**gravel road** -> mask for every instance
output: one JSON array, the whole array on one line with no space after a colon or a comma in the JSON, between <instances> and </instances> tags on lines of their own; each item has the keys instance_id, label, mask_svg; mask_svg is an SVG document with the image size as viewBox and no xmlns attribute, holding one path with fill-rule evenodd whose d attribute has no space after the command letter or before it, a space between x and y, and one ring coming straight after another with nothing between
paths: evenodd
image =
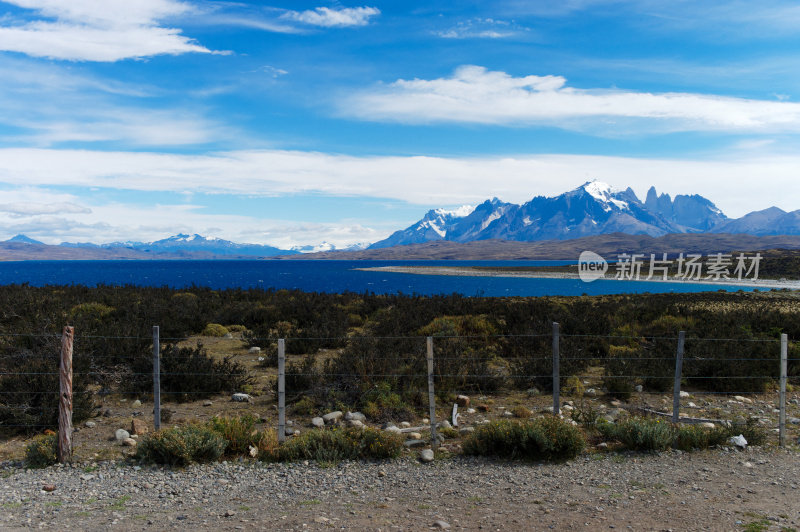
<instances>
[{"instance_id":1,"label":"gravel road","mask_svg":"<svg viewBox=\"0 0 800 532\"><path fill-rule=\"evenodd\" d=\"M567 464L530 464L461 457L421 464L409 458L379 463L346 462L328 467L305 463L266 465L249 462L219 463L178 470L110 462L26 470L11 462L0 465L0 529L54 528L61 530L325 530L329 529L418 530L445 528L462 530L744 530L746 526L761 523L759 530L800 530L800 455L797 449L750 449L743 451L720 449L691 453L669 452L657 454L586 454Z\"/></svg>"}]
</instances>

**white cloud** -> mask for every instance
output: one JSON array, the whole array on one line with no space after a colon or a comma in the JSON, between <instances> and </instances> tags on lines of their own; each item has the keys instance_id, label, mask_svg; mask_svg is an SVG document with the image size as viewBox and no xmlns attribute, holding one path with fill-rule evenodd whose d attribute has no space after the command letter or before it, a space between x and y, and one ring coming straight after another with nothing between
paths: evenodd
<instances>
[{"instance_id":1,"label":"white cloud","mask_svg":"<svg viewBox=\"0 0 800 532\"><path fill-rule=\"evenodd\" d=\"M440 37L450 39L467 39L471 38L488 39L497 39L514 37L524 32L528 32L529 28L523 27L511 21L507 21L488 18L474 18L464 21L462 21L447 29L434 32L434 34Z\"/></svg>"},{"instance_id":2,"label":"white cloud","mask_svg":"<svg viewBox=\"0 0 800 532\"><path fill-rule=\"evenodd\" d=\"M632 186L642 197L650 185L670 194L700 194L712 200L731 217L774 205L787 210L798 209L800 156L773 154L755 151L730 151L710 160L633 158L577 155L551 155L461 158L423 157L358 157L310 152L272 150L224 152L206 155L190 155L76 150L0 149L0 182L12 186L62 186L187 193L198 192L255 196L301 195L305 193L397 199L422 206L437 207L478 202L496 196L506 201L524 202L539 194L556 195L595 177L619 187ZM97 206L89 205L95 215L99 212ZM181 219L181 214L174 214L173 223Z\"/></svg>"},{"instance_id":3,"label":"white cloud","mask_svg":"<svg viewBox=\"0 0 800 532\"><path fill-rule=\"evenodd\" d=\"M180 29L160 26L160 21L166 18L187 14L192 9L188 4L172 0L68 0L6 0L6 2L26 9L35 10L42 18L15 25L3 24L0 28L0 50L24 53L31 56L76 61L112 62L124 59L140 58L163 54L177 55L190 52L213 53L208 49L182 34Z\"/></svg>"},{"instance_id":4,"label":"white cloud","mask_svg":"<svg viewBox=\"0 0 800 532\"><path fill-rule=\"evenodd\" d=\"M546 125L610 135L664 131L729 131L757 133L774 132L800 132L800 104L787 102L758 100L689 93L648 93L619 90L574 88L567 86L565 78L553 75L514 77L504 72L491 71L479 66L461 66L450 78L403 80L361 91L344 99L340 106L343 114L369 120L411 123L472 123L502 125Z\"/></svg>"},{"instance_id":5,"label":"white cloud","mask_svg":"<svg viewBox=\"0 0 800 532\"><path fill-rule=\"evenodd\" d=\"M295 11L288 11L281 16L281 18L292 20L315 26L326 27L340 27L363 26L367 25L371 18L380 14L380 10L374 7L369 7L365 6L354 8L337 8L318 7L313 10L306 10L301 12Z\"/></svg>"},{"instance_id":6,"label":"white cloud","mask_svg":"<svg viewBox=\"0 0 800 532\"><path fill-rule=\"evenodd\" d=\"M0 212L8 214L13 217L26 217L45 214L51 214L68 213L73 214L77 213L84 214L91 213L91 209L74 203L4 203L0 205Z\"/></svg>"}]
</instances>

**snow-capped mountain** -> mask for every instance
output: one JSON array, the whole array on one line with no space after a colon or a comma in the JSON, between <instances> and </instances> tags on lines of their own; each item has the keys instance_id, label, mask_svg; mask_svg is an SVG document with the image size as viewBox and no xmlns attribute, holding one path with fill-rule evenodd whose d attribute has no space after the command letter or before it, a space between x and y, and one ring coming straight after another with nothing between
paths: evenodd
<instances>
[{"instance_id":1,"label":"snow-capped mountain","mask_svg":"<svg viewBox=\"0 0 800 532\"><path fill-rule=\"evenodd\" d=\"M312 253L334 251L359 251L367 248L369 244L367 243L358 243L344 247L338 247L334 244L324 241L322 243L315 245L294 246L290 250L301 253Z\"/></svg>"},{"instance_id":2,"label":"snow-capped mountain","mask_svg":"<svg viewBox=\"0 0 800 532\"><path fill-rule=\"evenodd\" d=\"M642 202L631 188L618 190L601 181L590 181L575 189L554 197L537 196L523 205L508 204L496 199L482 203L467 214L459 215L458 211L433 210L428 212L422 220L404 230L396 232L386 239L371 245L371 249L438 240L461 242L492 239L520 241L559 240L617 232L658 236L670 233L704 232L728 220L724 214L710 201L700 196L676 196L674 201L666 193L659 196L654 187L649 190L646 202Z\"/></svg>"},{"instance_id":3,"label":"snow-capped mountain","mask_svg":"<svg viewBox=\"0 0 800 532\"><path fill-rule=\"evenodd\" d=\"M291 250L283 250L270 246L255 244L241 244L218 238L207 238L197 234L190 235L186 234L178 234L153 242L117 242L99 245L88 243L62 243L61 246L72 247L91 247L107 249L117 249L121 248L153 253L170 253L203 252L215 255L228 256L234 255L241 256L263 257L294 254L299 252Z\"/></svg>"}]
</instances>

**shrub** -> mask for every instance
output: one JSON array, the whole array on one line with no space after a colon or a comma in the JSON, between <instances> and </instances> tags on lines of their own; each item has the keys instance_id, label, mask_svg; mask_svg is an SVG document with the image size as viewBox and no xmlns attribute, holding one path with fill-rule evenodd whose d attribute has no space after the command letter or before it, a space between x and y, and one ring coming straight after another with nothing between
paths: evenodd
<instances>
[{"instance_id":1,"label":"shrub","mask_svg":"<svg viewBox=\"0 0 800 532\"><path fill-rule=\"evenodd\" d=\"M25 462L28 467L35 468L43 468L55 464L57 460L57 434L46 434L35 437L26 447L25 456Z\"/></svg>"},{"instance_id":2,"label":"shrub","mask_svg":"<svg viewBox=\"0 0 800 532\"><path fill-rule=\"evenodd\" d=\"M268 461L277 461L314 460L325 463L335 463L342 460L365 459L384 459L398 457L403 447L403 438L399 435L370 428L362 429L358 428L334 429L329 430L319 429L307 431L287 441L271 453L265 453ZM267 446L271 443L267 440Z\"/></svg>"},{"instance_id":3,"label":"shrub","mask_svg":"<svg viewBox=\"0 0 800 532\"><path fill-rule=\"evenodd\" d=\"M215 461L221 457L225 451L228 442L220 434L205 426L194 424L163 429L144 436L137 447L135 458L143 462L155 463L182 467L192 463L201 463Z\"/></svg>"},{"instance_id":4,"label":"shrub","mask_svg":"<svg viewBox=\"0 0 800 532\"><path fill-rule=\"evenodd\" d=\"M677 432L675 427L672 423L658 419L632 417L626 420L615 423L601 423L597 425L599 432L607 439L619 441L626 449L641 451L656 451L665 450L671 447L675 441Z\"/></svg>"},{"instance_id":5,"label":"shrub","mask_svg":"<svg viewBox=\"0 0 800 532\"><path fill-rule=\"evenodd\" d=\"M760 446L767 442L767 432L765 428L759 425L757 419L752 417L747 419L744 424L739 423L735 424L728 428L729 431L728 438L734 436L741 434L747 441L749 445Z\"/></svg>"},{"instance_id":6,"label":"shrub","mask_svg":"<svg viewBox=\"0 0 800 532\"><path fill-rule=\"evenodd\" d=\"M465 454L527 459L532 460L566 460L575 458L584 448L586 443L583 433L576 427L558 418L549 416L526 421L497 420L479 427L465 439L462 445Z\"/></svg>"},{"instance_id":7,"label":"shrub","mask_svg":"<svg viewBox=\"0 0 800 532\"><path fill-rule=\"evenodd\" d=\"M247 328L243 325L237 324L233 324L235 325L228 325L224 327L228 330L228 331L232 333L237 332L243 332L247 330Z\"/></svg>"},{"instance_id":8,"label":"shrub","mask_svg":"<svg viewBox=\"0 0 800 532\"><path fill-rule=\"evenodd\" d=\"M210 357L201 345L195 348L188 347L166 346L162 352L161 361L161 383L162 397L168 401L184 402L209 397L216 394L240 392L246 385L252 385L255 379L247 373L246 367L228 357L218 361ZM126 392L139 395L152 393L152 357L138 356L133 365L133 375L126 383Z\"/></svg>"},{"instance_id":9,"label":"shrub","mask_svg":"<svg viewBox=\"0 0 800 532\"><path fill-rule=\"evenodd\" d=\"M413 406L404 401L401 395L392 391L390 383L383 381L376 384L369 390L364 393L360 402L362 412L371 419L375 421L386 421L394 419L409 419L415 416L415 412Z\"/></svg>"},{"instance_id":10,"label":"shrub","mask_svg":"<svg viewBox=\"0 0 800 532\"><path fill-rule=\"evenodd\" d=\"M521 405L519 405L514 407L511 411L515 418L526 419L531 417L532 413L529 409Z\"/></svg>"},{"instance_id":11,"label":"shrub","mask_svg":"<svg viewBox=\"0 0 800 532\"><path fill-rule=\"evenodd\" d=\"M205 327L201 333L202 336L215 337L222 337L229 333L229 329L224 326L220 324L214 323L208 323Z\"/></svg>"},{"instance_id":12,"label":"shrub","mask_svg":"<svg viewBox=\"0 0 800 532\"><path fill-rule=\"evenodd\" d=\"M256 415L247 414L237 418L213 417L208 423L207 427L222 436L227 442L224 454L226 456L236 456L248 454L250 447L255 445L259 437L258 431L254 428L259 419Z\"/></svg>"},{"instance_id":13,"label":"shrub","mask_svg":"<svg viewBox=\"0 0 800 532\"><path fill-rule=\"evenodd\" d=\"M731 436L730 429L722 427L716 427L712 429L701 427L697 425L679 426L673 447L685 451L689 451L697 449L705 449L713 446L725 444Z\"/></svg>"}]
</instances>

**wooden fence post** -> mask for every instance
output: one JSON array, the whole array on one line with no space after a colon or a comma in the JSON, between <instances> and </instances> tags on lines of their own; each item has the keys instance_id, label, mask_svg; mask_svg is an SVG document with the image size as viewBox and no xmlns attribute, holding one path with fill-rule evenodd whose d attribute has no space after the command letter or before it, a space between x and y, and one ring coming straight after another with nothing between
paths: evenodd
<instances>
[{"instance_id":1,"label":"wooden fence post","mask_svg":"<svg viewBox=\"0 0 800 532\"><path fill-rule=\"evenodd\" d=\"M285 403L285 339L278 339L278 442L284 442L286 434Z\"/></svg>"},{"instance_id":2,"label":"wooden fence post","mask_svg":"<svg viewBox=\"0 0 800 532\"><path fill-rule=\"evenodd\" d=\"M673 395L673 402L672 423L678 423L679 419L681 378L682 374L682 366L684 353L685 337L685 331L679 331L678 344L676 356L676 360Z\"/></svg>"},{"instance_id":3,"label":"wooden fence post","mask_svg":"<svg viewBox=\"0 0 800 532\"><path fill-rule=\"evenodd\" d=\"M72 363L74 328L70 326L64 326L62 335L59 380L59 408L57 458L59 463L64 463L72 459L72 433L73 397L72 390L73 372Z\"/></svg>"},{"instance_id":4,"label":"wooden fence post","mask_svg":"<svg viewBox=\"0 0 800 532\"><path fill-rule=\"evenodd\" d=\"M560 357L559 334L559 323L553 321L552 328L552 332L553 336L552 341L553 371L553 412L555 416L560 416Z\"/></svg>"},{"instance_id":5,"label":"wooden fence post","mask_svg":"<svg viewBox=\"0 0 800 532\"><path fill-rule=\"evenodd\" d=\"M434 391L434 370L433 347L433 337L426 337L427 353L428 385L429 405L429 416L432 447L435 449L438 447L438 438L436 428L435 394Z\"/></svg>"},{"instance_id":6,"label":"wooden fence post","mask_svg":"<svg viewBox=\"0 0 800 532\"><path fill-rule=\"evenodd\" d=\"M155 430L159 430L161 426L160 384L160 337L159 326L153 326L152 330L153 340L153 392L154 408L153 412L154 418L154 426Z\"/></svg>"},{"instance_id":7,"label":"wooden fence post","mask_svg":"<svg viewBox=\"0 0 800 532\"><path fill-rule=\"evenodd\" d=\"M780 351L780 369L779 392L779 446L784 447L786 436L786 394L787 372L788 346L788 338L787 334L781 334Z\"/></svg>"}]
</instances>

